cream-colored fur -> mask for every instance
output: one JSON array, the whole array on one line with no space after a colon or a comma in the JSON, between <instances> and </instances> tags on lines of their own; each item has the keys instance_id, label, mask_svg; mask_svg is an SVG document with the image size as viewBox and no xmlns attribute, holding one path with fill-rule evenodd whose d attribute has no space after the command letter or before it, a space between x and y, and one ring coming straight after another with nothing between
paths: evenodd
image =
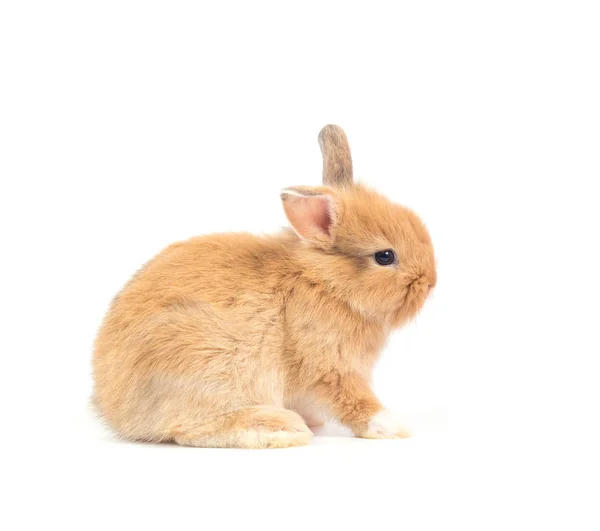
<instances>
[{"instance_id":1,"label":"cream-colored fur","mask_svg":"<svg viewBox=\"0 0 600 531\"><path fill-rule=\"evenodd\" d=\"M366 438L391 438L408 437L410 434L397 417L393 413L386 409L383 409L377 413L370 419L367 430L361 435Z\"/></svg>"},{"instance_id":2,"label":"cream-colored fur","mask_svg":"<svg viewBox=\"0 0 600 531\"><path fill-rule=\"evenodd\" d=\"M170 441L193 446L261 448L306 445L312 436L304 420L319 423L324 412L339 419L362 437L393 437L405 435L405 430L378 429L383 409L369 386L371 371L390 331L416 315L436 281L433 250L428 232L416 215L364 186L351 182L350 152L340 128L328 125L319 136L325 160L324 180L329 186L287 188L281 195L284 209L294 229L265 238L248 234L223 234L199 237L171 245L142 268L114 300L97 336L94 355L94 401L106 422L124 438L147 441ZM375 252L393 248L399 260L394 265L380 266L373 258Z\"/></svg>"}]
</instances>

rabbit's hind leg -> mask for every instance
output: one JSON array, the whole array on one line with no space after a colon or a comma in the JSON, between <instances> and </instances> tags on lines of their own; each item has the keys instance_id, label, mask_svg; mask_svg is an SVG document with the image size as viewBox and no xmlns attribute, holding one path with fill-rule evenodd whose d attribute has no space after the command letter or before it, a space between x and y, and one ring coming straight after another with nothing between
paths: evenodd
<instances>
[{"instance_id":1,"label":"rabbit's hind leg","mask_svg":"<svg viewBox=\"0 0 600 531\"><path fill-rule=\"evenodd\" d=\"M303 421L302 417L293 411L271 406L253 406L240 409L224 414L204 423L198 423L191 419L173 428L170 432L173 441L183 446L234 448L280 448L307 445L312 437L312 433Z\"/></svg>"}]
</instances>

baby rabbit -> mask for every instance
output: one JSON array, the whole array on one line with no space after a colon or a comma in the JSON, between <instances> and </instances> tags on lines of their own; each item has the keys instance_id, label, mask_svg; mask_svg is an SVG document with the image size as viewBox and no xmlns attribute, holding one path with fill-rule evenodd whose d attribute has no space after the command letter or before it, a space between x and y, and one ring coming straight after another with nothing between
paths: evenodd
<instances>
[{"instance_id":1,"label":"baby rabbit","mask_svg":"<svg viewBox=\"0 0 600 531\"><path fill-rule=\"evenodd\" d=\"M313 434L308 426L320 425L324 414L334 416L358 436L368 438L408 437L408 432L376 398L369 383L373 366L390 332L417 314L436 282L433 246L425 226L412 211L396 204L363 185L353 182L351 156L346 136L340 127L329 124L320 131L319 140L324 159L323 186L293 186L280 192L284 210L293 229L266 238L243 233L203 236L170 245L141 269L114 300L99 331L94 350L94 402L105 421L122 437L133 440L174 442L187 446L259 448L289 447L308 444Z\"/></svg>"}]
</instances>

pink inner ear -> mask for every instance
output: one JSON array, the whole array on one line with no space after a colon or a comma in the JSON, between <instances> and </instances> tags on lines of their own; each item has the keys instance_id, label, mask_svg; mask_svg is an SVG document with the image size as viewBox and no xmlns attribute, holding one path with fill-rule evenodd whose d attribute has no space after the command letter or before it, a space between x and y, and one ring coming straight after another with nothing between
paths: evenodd
<instances>
[{"instance_id":1,"label":"pink inner ear","mask_svg":"<svg viewBox=\"0 0 600 531\"><path fill-rule=\"evenodd\" d=\"M313 221L314 225L317 226L320 231L328 235L330 230L331 222L331 218L329 210L330 204L328 198L318 198L312 201L312 203L309 207Z\"/></svg>"},{"instance_id":2,"label":"pink inner ear","mask_svg":"<svg viewBox=\"0 0 600 531\"><path fill-rule=\"evenodd\" d=\"M331 206L330 199L325 196L290 196L287 201L287 206L286 210L291 223L298 234L305 239L312 240L316 237L329 236L332 223L330 211Z\"/></svg>"}]
</instances>

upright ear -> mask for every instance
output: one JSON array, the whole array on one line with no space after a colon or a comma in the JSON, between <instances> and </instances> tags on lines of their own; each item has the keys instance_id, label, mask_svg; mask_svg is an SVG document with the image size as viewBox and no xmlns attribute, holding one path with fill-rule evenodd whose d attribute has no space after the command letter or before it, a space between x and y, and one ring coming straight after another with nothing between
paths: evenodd
<instances>
[{"instance_id":1,"label":"upright ear","mask_svg":"<svg viewBox=\"0 0 600 531\"><path fill-rule=\"evenodd\" d=\"M291 225L300 238L315 244L325 249L331 248L334 242L335 228L338 216L338 208L333 190L325 187L317 187L300 186L283 189L281 195L284 210Z\"/></svg>"},{"instance_id":2,"label":"upright ear","mask_svg":"<svg viewBox=\"0 0 600 531\"><path fill-rule=\"evenodd\" d=\"M320 132L318 138L323 157L323 184L329 186L336 187L348 186L352 184L353 180L353 173L351 156L349 144L343 129L336 125L326 125Z\"/></svg>"}]
</instances>

